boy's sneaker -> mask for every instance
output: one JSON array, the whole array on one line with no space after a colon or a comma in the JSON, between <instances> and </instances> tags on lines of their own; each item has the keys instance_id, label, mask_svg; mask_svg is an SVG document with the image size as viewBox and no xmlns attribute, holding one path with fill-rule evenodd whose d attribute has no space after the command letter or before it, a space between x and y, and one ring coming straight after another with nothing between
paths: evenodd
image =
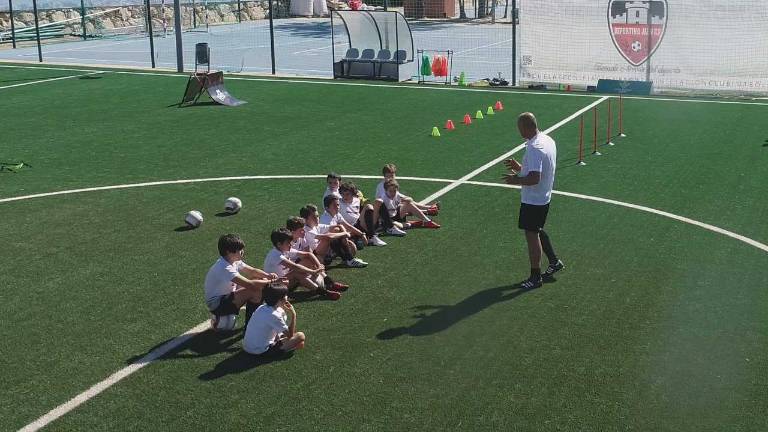
<instances>
[{"instance_id":1,"label":"boy's sneaker","mask_svg":"<svg viewBox=\"0 0 768 432\"><path fill-rule=\"evenodd\" d=\"M404 231L398 228L393 226L386 231L389 235L402 237L408 234Z\"/></svg>"},{"instance_id":2,"label":"boy's sneaker","mask_svg":"<svg viewBox=\"0 0 768 432\"><path fill-rule=\"evenodd\" d=\"M349 289L349 285L344 284L339 282L334 282L331 287L330 289L333 291L341 292L345 291Z\"/></svg>"},{"instance_id":3,"label":"boy's sneaker","mask_svg":"<svg viewBox=\"0 0 768 432\"><path fill-rule=\"evenodd\" d=\"M387 243L383 241L376 235L375 235L370 238L368 242L369 246L385 246L388 244Z\"/></svg>"},{"instance_id":4,"label":"boy's sneaker","mask_svg":"<svg viewBox=\"0 0 768 432\"><path fill-rule=\"evenodd\" d=\"M541 287L543 283L542 276L536 277L533 277L533 276L520 283L520 288L525 289L533 289Z\"/></svg>"},{"instance_id":5,"label":"boy's sneaker","mask_svg":"<svg viewBox=\"0 0 768 432\"><path fill-rule=\"evenodd\" d=\"M335 291L327 290L322 294L327 298L327 299L335 301L340 299L341 297L341 293Z\"/></svg>"},{"instance_id":6,"label":"boy's sneaker","mask_svg":"<svg viewBox=\"0 0 768 432\"><path fill-rule=\"evenodd\" d=\"M435 206L432 206L425 211L425 214L429 216L433 216L438 215L439 211L439 208Z\"/></svg>"},{"instance_id":7,"label":"boy's sneaker","mask_svg":"<svg viewBox=\"0 0 768 432\"><path fill-rule=\"evenodd\" d=\"M409 223L411 227L422 227L424 223L424 222L420 220L416 220Z\"/></svg>"},{"instance_id":8,"label":"boy's sneaker","mask_svg":"<svg viewBox=\"0 0 768 432\"><path fill-rule=\"evenodd\" d=\"M554 264L550 264L542 275L543 278L547 279L551 279L555 273L561 270L565 267L563 262L562 261L558 259L556 263Z\"/></svg>"},{"instance_id":9,"label":"boy's sneaker","mask_svg":"<svg viewBox=\"0 0 768 432\"><path fill-rule=\"evenodd\" d=\"M422 227L427 228L437 229L441 227L440 225L435 222L431 220L430 221L423 223Z\"/></svg>"},{"instance_id":10,"label":"boy's sneaker","mask_svg":"<svg viewBox=\"0 0 768 432\"><path fill-rule=\"evenodd\" d=\"M369 264L368 263L358 258L354 258L351 260L346 261L346 265L349 267L356 268L361 268L365 267Z\"/></svg>"}]
</instances>

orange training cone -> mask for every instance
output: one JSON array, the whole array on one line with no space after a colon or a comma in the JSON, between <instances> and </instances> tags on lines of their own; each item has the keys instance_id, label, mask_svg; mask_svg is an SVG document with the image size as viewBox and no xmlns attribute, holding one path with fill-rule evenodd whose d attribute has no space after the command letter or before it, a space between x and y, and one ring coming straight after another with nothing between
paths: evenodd
<instances>
[{"instance_id":1,"label":"orange training cone","mask_svg":"<svg viewBox=\"0 0 768 432\"><path fill-rule=\"evenodd\" d=\"M445 129L450 131L455 129L455 127L453 121L449 119L450 120L447 120L445 127Z\"/></svg>"},{"instance_id":2,"label":"orange training cone","mask_svg":"<svg viewBox=\"0 0 768 432\"><path fill-rule=\"evenodd\" d=\"M466 125L470 125L472 122L470 114L465 114L463 121L464 124Z\"/></svg>"},{"instance_id":3,"label":"orange training cone","mask_svg":"<svg viewBox=\"0 0 768 432\"><path fill-rule=\"evenodd\" d=\"M501 101L497 101L494 107L495 110L499 111L504 109Z\"/></svg>"}]
</instances>

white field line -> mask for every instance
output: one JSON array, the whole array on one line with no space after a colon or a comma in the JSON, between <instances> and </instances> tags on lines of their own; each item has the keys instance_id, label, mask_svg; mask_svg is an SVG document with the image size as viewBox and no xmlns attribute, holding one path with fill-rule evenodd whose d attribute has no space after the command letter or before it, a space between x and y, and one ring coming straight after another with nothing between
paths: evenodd
<instances>
[{"instance_id":1,"label":"white field line","mask_svg":"<svg viewBox=\"0 0 768 432\"><path fill-rule=\"evenodd\" d=\"M18 87L36 84L55 81L74 78L91 75L105 73L102 71L98 71L96 72L92 72L84 74L73 75L69 76L53 78L41 80L22 83L4 86L0 87L0 90Z\"/></svg>"},{"instance_id":2,"label":"white field line","mask_svg":"<svg viewBox=\"0 0 768 432\"><path fill-rule=\"evenodd\" d=\"M19 430L21 432L30 432L37 431L64 415L83 403L99 394L121 380L125 378L182 345L192 338L205 331L210 327L210 323L206 320L188 331L152 351L142 358L128 366L114 373L104 380L94 385L87 390L66 402L60 405L46 414Z\"/></svg>"},{"instance_id":3,"label":"white field line","mask_svg":"<svg viewBox=\"0 0 768 432\"><path fill-rule=\"evenodd\" d=\"M653 208L606 198L554 190L553 194L609 204L637 210L661 216L685 223L700 227L713 232L727 236L740 241L768 253L768 245L739 234L718 227L713 225L694 220L689 218ZM494 183L471 181L467 181L463 184L496 187L520 189L520 186L509 185L500 183Z\"/></svg>"},{"instance_id":4,"label":"white field line","mask_svg":"<svg viewBox=\"0 0 768 432\"><path fill-rule=\"evenodd\" d=\"M494 159L482 166L474 170L452 183L446 186L429 196L423 199L420 203L425 204L431 202L448 192L457 187L462 183L476 176L491 167L503 161L524 148L525 144L521 144L508 152ZM543 131L545 133L551 133L588 110L609 98L604 96L567 117L554 125Z\"/></svg>"},{"instance_id":5,"label":"white field line","mask_svg":"<svg viewBox=\"0 0 768 432\"><path fill-rule=\"evenodd\" d=\"M153 362L208 328L210 322L206 320L186 332L154 350L138 361L116 372L87 390L55 408L20 430L24 432L36 431L44 427L143 367ZM323 179L326 175L285 175L281 176L245 176L164 181L97 187L0 199L0 203L52 196L86 192L176 184L223 181L263 179ZM610 204L651 213L696 226L733 238L768 253L768 245L718 227L667 212L639 205L598 197L559 191L552 191L555 194ZM515 189L520 187L506 184L471 181L460 181L464 184ZM400 179L454 184L458 182L449 179L411 177L400 177ZM368 179L379 179L379 176L357 175L349 175L343 174L343 178Z\"/></svg>"},{"instance_id":6,"label":"white field line","mask_svg":"<svg viewBox=\"0 0 768 432\"><path fill-rule=\"evenodd\" d=\"M323 85L353 86L374 87L444 91L486 92L503 94L518 94L569 97L575 97L598 98L602 97L617 98L620 96L576 93L541 92L501 89L466 88L453 86L421 86L405 84L385 84L355 83L312 77L308 79L281 79L262 77L227 76L227 80L258 81L284 83L293 83ZM751 102L670 98L635 96L623 96L624 99L693 103L705 103L743 105L768 106L768 102ZM169 73L143 72L107 69L98 71L130 75L136 75L176 77L189 78L187 73L175 73L169 69ZM5 62L24 62L19 60L0 59L0 68L10 68L62 70L82 71L94 69L78 69L61 67L46 67L3 64ZM87 60L108 62L114 60L92 59ZM102 64L95 67L102 67L110 68L110 66ZM304 70L302 69L289 69L281 68L281 70ZM85 68L95 66L82 65ZM62 65L66 66L80 66L78 65Z\"/></svg>"}]
</instances>

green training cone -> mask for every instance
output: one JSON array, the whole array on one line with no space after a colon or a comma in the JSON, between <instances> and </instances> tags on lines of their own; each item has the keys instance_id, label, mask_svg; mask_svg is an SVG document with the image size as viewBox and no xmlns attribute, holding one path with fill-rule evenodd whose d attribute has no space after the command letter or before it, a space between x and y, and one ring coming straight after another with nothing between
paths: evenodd
<instances>
[{"instance_id":1,"label":"green training cone","mask_svg":"<svg viewBox=\"0 0 768 432\"><path fill-rule=\"evenodd\" d=\"M431 136L436 137L440 137L441 135L439 130L436 126L432 128Z\"/></svg>"},{"instance_id":2,"label":"green training cone","mask_svg":"<svg viewBox=\"0 0 768 432\"><path fill-rule=\"evenodd\" d=\"M460 74L458 84L460 86L464 86L468 85L466 83L465 73L462 71Z\"/></svg>"},{"instance_id":3,"label":"green training cone","mask_svg":"<svg viewBox=\"0 0 768 432\"><path fill-rule=\"evenodd\" d=\"M493 107L489 106L487 110L486 115L494 115L494 112Z\"/></svg>"},{"instance_id":4,"label":"green training cone","mask_svg":"<svg viewBox=\"0 0 768 432\"><path fill-rule=\"evenodd\" d=\"M483 119L484 117L481 110L478 110L476 113L475 118L478 119Z\"/></svg>"}]
</instances>

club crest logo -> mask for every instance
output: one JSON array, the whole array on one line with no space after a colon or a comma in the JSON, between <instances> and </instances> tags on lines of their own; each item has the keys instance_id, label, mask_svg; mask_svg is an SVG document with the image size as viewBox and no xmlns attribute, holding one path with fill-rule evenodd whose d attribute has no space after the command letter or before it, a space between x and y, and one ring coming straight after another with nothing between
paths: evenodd
<instances>
[{"instance_id":1,"label":"club crest logo","mask_svg":"<svg viewBox=\"0 0 768 432\"><path fill-rule=\"evenodd\" d=\"M616 48L629 63L635 66L640 66L654 53L662 41L666 28L668 7L667 0L645 0L637 1L609 0L608 13L607 17L612 40Z\"/></svg>"}]
</instances>

